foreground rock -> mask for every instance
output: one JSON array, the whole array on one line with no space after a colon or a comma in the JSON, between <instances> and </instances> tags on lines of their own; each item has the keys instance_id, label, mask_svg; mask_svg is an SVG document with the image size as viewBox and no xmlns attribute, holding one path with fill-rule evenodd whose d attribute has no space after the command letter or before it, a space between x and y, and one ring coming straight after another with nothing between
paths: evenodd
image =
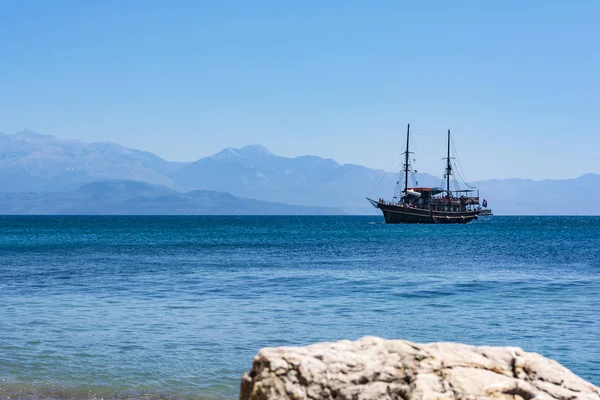
<instances>
[{"instance_id":1,"label":"foreground rock","mask_svg":"<svg viewBox=\"0 0 600 400\"><path fill-rule=\"evenodd\" d=\"M241 387L240 400L317 399L349 400L394 399L496 399L539 399L589 399L600 400L600 389L580 378L558 363L535 353L528 353L517 347L477 347L453 343L440 343L420 344L399 340L385 340L373 337L366 337L354 342L348 341L317 344L305 347L263 348L255 358L251 372L244 374Z\"/></svg>"}]
</instances>

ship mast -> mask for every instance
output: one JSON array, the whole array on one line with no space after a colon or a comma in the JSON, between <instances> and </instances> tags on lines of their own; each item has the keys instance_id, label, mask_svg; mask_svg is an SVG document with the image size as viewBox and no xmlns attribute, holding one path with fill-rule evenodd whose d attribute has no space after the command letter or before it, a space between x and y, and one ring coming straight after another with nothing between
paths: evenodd
<instances>
[{"instance_id":1,"label":"ship mast","mask_svg":"<svg viewBox=\"0 0 600 400\"><path fill-rule=\"evenodd\" d=\"M405 172L405 184L404 191L405 197L407 194L408 186L408 182L409 162L409 140L410 124L408 124L407 127L407 140L405 156L404 170Z\"/></svg>"},{"instance_id":2,"label":"ship mast","mask_svg":"<svg viewBox=\"0 0 600 400\"><path fill-rule=\"evenodd\" d=\"M447 152L447 156L446 161L447 159L446 174L446 180L447 192L450 197L450 177L452 173L451 159L450 156L450 129L448 129L448 141Z\"/></svg>"}]
</instances>

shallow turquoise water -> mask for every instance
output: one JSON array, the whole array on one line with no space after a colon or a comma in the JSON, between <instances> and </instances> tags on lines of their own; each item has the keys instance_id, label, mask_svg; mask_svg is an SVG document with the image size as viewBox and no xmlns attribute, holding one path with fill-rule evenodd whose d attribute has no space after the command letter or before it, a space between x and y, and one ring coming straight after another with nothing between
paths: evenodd
<instances>
[{"instance_id":1,"label":"shallow turquoise water","mask_svg":"<svg viewBox=\"0 0 600 400\"><path fill-rule=\"evenodd\" d=\"M421 341L457 341L474 344L514 345L552 357L595 384L600 384L600 217L498 217L464 226L432 225L383 225L380 217L0 217L0 398L84 398L88 397L121 398L236 398L242 372L250 368L253 355L263 346L294 345L372 335Z\"/></svg>"}]
</instances>

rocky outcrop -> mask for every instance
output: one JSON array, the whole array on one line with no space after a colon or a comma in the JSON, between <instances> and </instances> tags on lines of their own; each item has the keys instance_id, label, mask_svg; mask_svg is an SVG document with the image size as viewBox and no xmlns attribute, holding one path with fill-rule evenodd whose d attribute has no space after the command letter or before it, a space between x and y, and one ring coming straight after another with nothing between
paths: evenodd
<instances>
[{"instance_id":1,"label":"rocky outcrop","mask_svg":"<svg viewBox=\"0 0 600 400\"><path fill-rule=\"evenodd\" d=\"M517 399L522 400L541 399L579 399L600 400L600 389L577 376L558 363L535 353L529 353L515 347L477 347L454 343L440 343L420 344L399 340L388 340L372 337L366 337L359 340L317 344L305 347L263 348L254 359L252 370L244 375L241 386L240 400L324 399L347 400L396 399L408 400L417 399Z\"/></svg>"}]
</instances>

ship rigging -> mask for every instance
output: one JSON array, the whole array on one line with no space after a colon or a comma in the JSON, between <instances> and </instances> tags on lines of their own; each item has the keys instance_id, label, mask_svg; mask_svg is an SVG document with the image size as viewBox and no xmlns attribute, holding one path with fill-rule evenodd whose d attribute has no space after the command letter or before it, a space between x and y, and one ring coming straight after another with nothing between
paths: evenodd
<instances>
[{"instance_id":1,"label":"ship rigging","mask_svg":"<svg viewBox=\"0 0 600 400\"><path fill-rule=\"evenodd\" d=\"M451 178L454 174L451 153L451 134L449 129L447 133L447 153L445 159L444 179L445 187L419 187L417 181L415 187L409 187L409 173L417 172L410 169L410 124L407 124L406 149L404 153L404 161L400 176L404 178L398 180L392 201L387 201L382 198L378 200L366 198L374 207L382 211L386 223L468 223L477 219L482 210L479 200L479 190L463 182L469 188L460 190L457 183L455 190L450 189ZM476 196L471 195L476 191Z\"/></svg>"}]
</instances>

